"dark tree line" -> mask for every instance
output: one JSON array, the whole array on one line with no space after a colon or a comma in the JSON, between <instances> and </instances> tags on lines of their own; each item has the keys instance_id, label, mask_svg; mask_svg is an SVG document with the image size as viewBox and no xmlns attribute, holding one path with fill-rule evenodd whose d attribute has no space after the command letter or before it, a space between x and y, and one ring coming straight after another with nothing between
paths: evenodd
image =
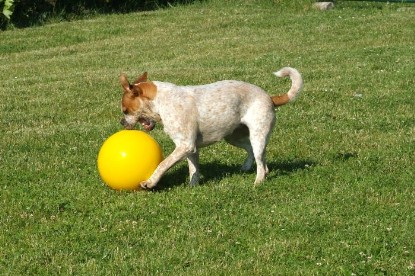
<instances>
[{"instance_id":1,"label":"dark tree line","mask_svg":"<svg viewBox=\"0 0 415 276\"><path fill-rule=\"evenodd\" d=\"M58 16L64 19L86 16L90 14L101 13L109 13L113 12L122 13L137 11L151 10L172 5L193 2L192 0L0 0L0 27L4 29L10 24L19 27L24 27L41 24L51 17Z\"/></svg>"}]
</instances>

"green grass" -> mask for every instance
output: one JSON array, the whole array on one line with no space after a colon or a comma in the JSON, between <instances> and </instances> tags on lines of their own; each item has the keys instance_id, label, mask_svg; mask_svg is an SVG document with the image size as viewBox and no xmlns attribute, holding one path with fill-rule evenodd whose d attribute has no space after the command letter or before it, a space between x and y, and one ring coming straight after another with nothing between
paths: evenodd
<instances>
[{"instance_id":1,"label":"green grass","mask_svg":"<svg viewBox=\"0 0 415 276\"><path fill-rule=\"evenodd\" d=\"M12 30L0 33L0 104L1 108L0 173L0 270L2 275L138 275L142 274L215 275L327 274L332 275L414 274L415 269L415 173L415 87L413 58L415 54L415 5L338 2L336 9L326 12L314 11L309 2L253 1L208 1L190 5L143 13L99 16L72 22L53 22L42 27ZM274 95L288 90L289 81L276 78L270 73L286 65L298 68L303 74L305 83L304 92L296 103L280 108L277 123L267 150L270 174L264 185L253 187L255 174L238 172L244 158L244 152L222 143L203 149L201 155L202 184L194 188L187 186L187 164L182 162L169 171L154 192L115 192L100 182L96 167L96 156L103 141L119 129L121 88L118 82L118 74L124 70L131 78L147 70L151 79L169 81L180 84L200 84L222 79L239 79L257 84ZM167 154L173 150L173 144L159 127L152 133Z\"/></svg>"}]
</instances>

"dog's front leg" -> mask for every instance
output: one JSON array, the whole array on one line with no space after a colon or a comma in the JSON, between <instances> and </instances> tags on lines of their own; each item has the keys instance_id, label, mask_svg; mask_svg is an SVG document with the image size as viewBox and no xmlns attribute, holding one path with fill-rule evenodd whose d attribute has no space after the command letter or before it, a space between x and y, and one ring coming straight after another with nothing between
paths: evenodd
<instances>
[{"instance_id":1,"label":"dog's front leg","mask_svg":"<svg viewBox=\"0 0 415 276\"><path fill-rule=\"evenodd\" d=\"M145 189L150 189L156 186L156 185L166 171L176 163L184 158L190 154L194 153L194 147L183 146L179 146L175 148L175 149L171 154L160 163L149 179L145 181L140 183L141 187Z\"/></svg>"},{"instance_id":2,"label":"dog's front leg","mask_svg":"<svg viewBox=\"0 0 415 276\"><path fill-rule=\"evenodd\" d=\"M189 155L187 159L188 161L189 172L190 184L192 186L198 184L200 178L199 167L199 152L197 149L196 152Z\"/></svg>"}]
</instances>

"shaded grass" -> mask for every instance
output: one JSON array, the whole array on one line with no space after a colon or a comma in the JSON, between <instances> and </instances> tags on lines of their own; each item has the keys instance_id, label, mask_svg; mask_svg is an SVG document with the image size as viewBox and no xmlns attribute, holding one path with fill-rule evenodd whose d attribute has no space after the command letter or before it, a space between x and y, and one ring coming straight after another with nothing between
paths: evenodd
<instances>
[{"instance_id":1,"label":"shaded grass","mask_svg":"<svg viewBox=\"0 0 415 276\"><path fill-rule=\"evenodd\" d=\"M84 20L0 33L1 133L0 151L1 199L0 271L7 274L201 274L412 274L415 261L413 232L414 222L414 86L412 58L414 54L414 10L411 6L338 2L337 9L324 13L311 10L306 2L294 1L290 7L269 1L198 3L159 11L121 15L108 15ZM303 73L305 81L304 93L297 102L277 111L278 121L266 153L271 171L267 181L259 187L253 187L254 173L239 173L239 167L245 156L241 151L223 143L203 149L201 154L202 186L188 188L186 162L178 164L164 177L156 191L147 193L119 193L108 189L101 183L96 171L96 156L102 142L120 127L118 74L123 70L132 76L149 70L150 78L184 84L206 83L220 79L241 79L257 84L274 95L287 90L290 81L277 79L270 73L286 65L297 67ZM161 144L166 155L174 146L159 126L152 134Z\"/></svg>"}]
</instances>

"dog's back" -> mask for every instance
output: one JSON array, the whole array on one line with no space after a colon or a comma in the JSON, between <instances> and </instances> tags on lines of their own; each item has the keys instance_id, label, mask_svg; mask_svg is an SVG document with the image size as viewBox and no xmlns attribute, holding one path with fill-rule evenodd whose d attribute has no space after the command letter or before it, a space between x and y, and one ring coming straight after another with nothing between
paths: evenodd
<instances>
[{"instance_id":1,"label":"dog's back","mask_svg":"<svg viewBox=\"0 0 415 276\"><path fill-rule=\"evenodd\" d=\"M246 120L256 120L259 122L265 119L270 120L274 116L273 105L271 98L266 92L257 86L242 81L226 80L204 85L190 86L177 86L171 83L159 82L154 82L158 89L157 100L158 106L167 111L166 113L171 114L170 110L185 112L186 121L196 121L198 132L197 145L202 146L217 142L233 132L236 128L242 124L246 124ZM181 110L189 107L194 107L194 109ZM167 119L162 117L163 121Z\"/></svg>"}]
</instances>

